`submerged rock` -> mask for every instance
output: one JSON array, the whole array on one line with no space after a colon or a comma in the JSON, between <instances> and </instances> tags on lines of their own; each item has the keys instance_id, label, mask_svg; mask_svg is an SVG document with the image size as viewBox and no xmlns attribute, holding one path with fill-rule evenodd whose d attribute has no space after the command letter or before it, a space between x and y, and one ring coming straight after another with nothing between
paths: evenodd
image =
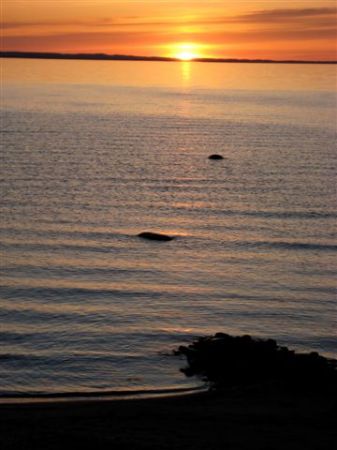
<instances>
[{"instance_id":1,"label":"submerged rock","mask_svg":"<svg viewBox=\"0 0 337 450\"><path fill-rule=\"evenodd\" d=\"M224 159L222 155L217 154L213 154L209 156L208 159L213 160L222 160Z\"/></svg>"},{"instance_id":2,"label":"submerged rock","mask_svg":"<svg viewBox=\"0 0 337 450\"><path fill-rule=\"evenodd\" d=\"M164 234L149 232L142 232L138 234L138 237L145 239L159 241L170 241L174 239L173 237Z\"/></svg>"}]
</instances>

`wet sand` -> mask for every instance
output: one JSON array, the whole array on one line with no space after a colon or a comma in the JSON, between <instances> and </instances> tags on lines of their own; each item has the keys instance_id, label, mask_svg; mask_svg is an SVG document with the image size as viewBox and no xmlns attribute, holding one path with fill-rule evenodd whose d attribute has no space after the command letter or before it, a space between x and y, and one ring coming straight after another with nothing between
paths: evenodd
<instances>
[{"instance_id":1,"label":"wet sand","mask_svg":"<svg viewBox=\"0 0 337 450\"><path fill-rule=\"evenodd\" d=\"M265 385L246 388L234 389L221 392L207 392L174 397L162 398L123 400L90 400L11 405L0 405L1 428L0 439L0 447L4 450L39 449L48 450L73 448L77 446L83 449L115 449L119 450L172 449L210 450L215 449L247 450L298 449L332 450L337 445L336 421L337 411L336 390L317 393L309 392L291 392L285 388L273 385Z\"/></svg>"}]
</instances>

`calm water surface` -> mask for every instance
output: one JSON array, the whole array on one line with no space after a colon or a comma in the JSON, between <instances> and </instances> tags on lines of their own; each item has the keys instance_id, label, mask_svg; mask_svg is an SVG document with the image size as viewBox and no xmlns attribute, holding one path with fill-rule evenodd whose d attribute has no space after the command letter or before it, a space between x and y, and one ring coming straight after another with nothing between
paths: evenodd
<instances>
[{"instance_id":1,"label":"calm water surface","mask_svg":"<svg viewBox=\"0 0 337 450\"><path fill-rule=\"evenodd\" d=\"M189 343L194 337L219 331L273 338L294 348L336 357L336 175L336 91L335 66L69 61L3 60L1 202L0 394L105 391L109 390L174 388L194 385L177 370L185 363L167 355L177 345ZM136 235L145 230L167 233L177 238L167 244L141 240ZM207 160L210 153L222 153L223 161Z\"/></svg>"}]
</instances>

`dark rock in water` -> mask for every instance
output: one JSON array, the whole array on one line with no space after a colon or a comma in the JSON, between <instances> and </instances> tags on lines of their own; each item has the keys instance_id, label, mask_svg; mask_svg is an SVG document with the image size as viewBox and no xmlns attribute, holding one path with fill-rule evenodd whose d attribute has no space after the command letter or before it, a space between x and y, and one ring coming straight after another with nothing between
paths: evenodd
<instances>
[{"instance_id":1,"label":"dark rock in water","mask_svg":"<svg viewBox=\"0 0 337 450\"><path fill-rule=\"evenodd\" d=\"M188 366L181 371L187 376L198 376L204 380L209 382L211 386L217 388L238 385L252 385L257 383L278 381L296 389L303 389L318 390L328 386L337 386L337 361L326 358L314 352L307 354L296 353L286 347L279 346L275 340L269 339L256 339L246 335L237 337L222 333L218 333L213 336L202 337L187 346L181 346L174 353L178 355L183 355L187 358Z\"/></svg>"},{"instance_id":2,"label":"dark rock in water","mask_svg":"<svg viewBox=\"0 0 337 450\"><path fill-rule=\"evenodd\" d=\"M159 241L170 241L174 239L173 237L163 234L156 233L150 232L140 232L142 233L138 234L139 237L145 239Z\"/></svg>"},{"instance_id":3,"label":"dark rock in water","mask_svg":"<svg viewBox=\"0 0 337 450\"><path fill-rule=\"evenodd\" d=\"M209 156L208 159L213 160L220 160L224 159L223 156L222 156L218 154L213 154Z\"/></svg>"}]
</instances>

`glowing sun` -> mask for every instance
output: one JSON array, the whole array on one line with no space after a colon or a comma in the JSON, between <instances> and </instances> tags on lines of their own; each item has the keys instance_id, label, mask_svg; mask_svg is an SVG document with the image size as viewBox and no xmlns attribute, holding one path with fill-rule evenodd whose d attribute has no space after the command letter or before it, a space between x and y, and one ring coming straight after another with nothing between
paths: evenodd
<instances>
[{"instance_id":1,"label":"glowing sun","mask_svg":"<svg viewBox=\"0 0 337 450\"><path fill-rule=\"evenodd\" d=\"M176 58L183 61L189 61L199 57L198 49L198 45L197 44L189 43L179 43L174 46L173 55Z\"/></svg>"}]
</instances>

